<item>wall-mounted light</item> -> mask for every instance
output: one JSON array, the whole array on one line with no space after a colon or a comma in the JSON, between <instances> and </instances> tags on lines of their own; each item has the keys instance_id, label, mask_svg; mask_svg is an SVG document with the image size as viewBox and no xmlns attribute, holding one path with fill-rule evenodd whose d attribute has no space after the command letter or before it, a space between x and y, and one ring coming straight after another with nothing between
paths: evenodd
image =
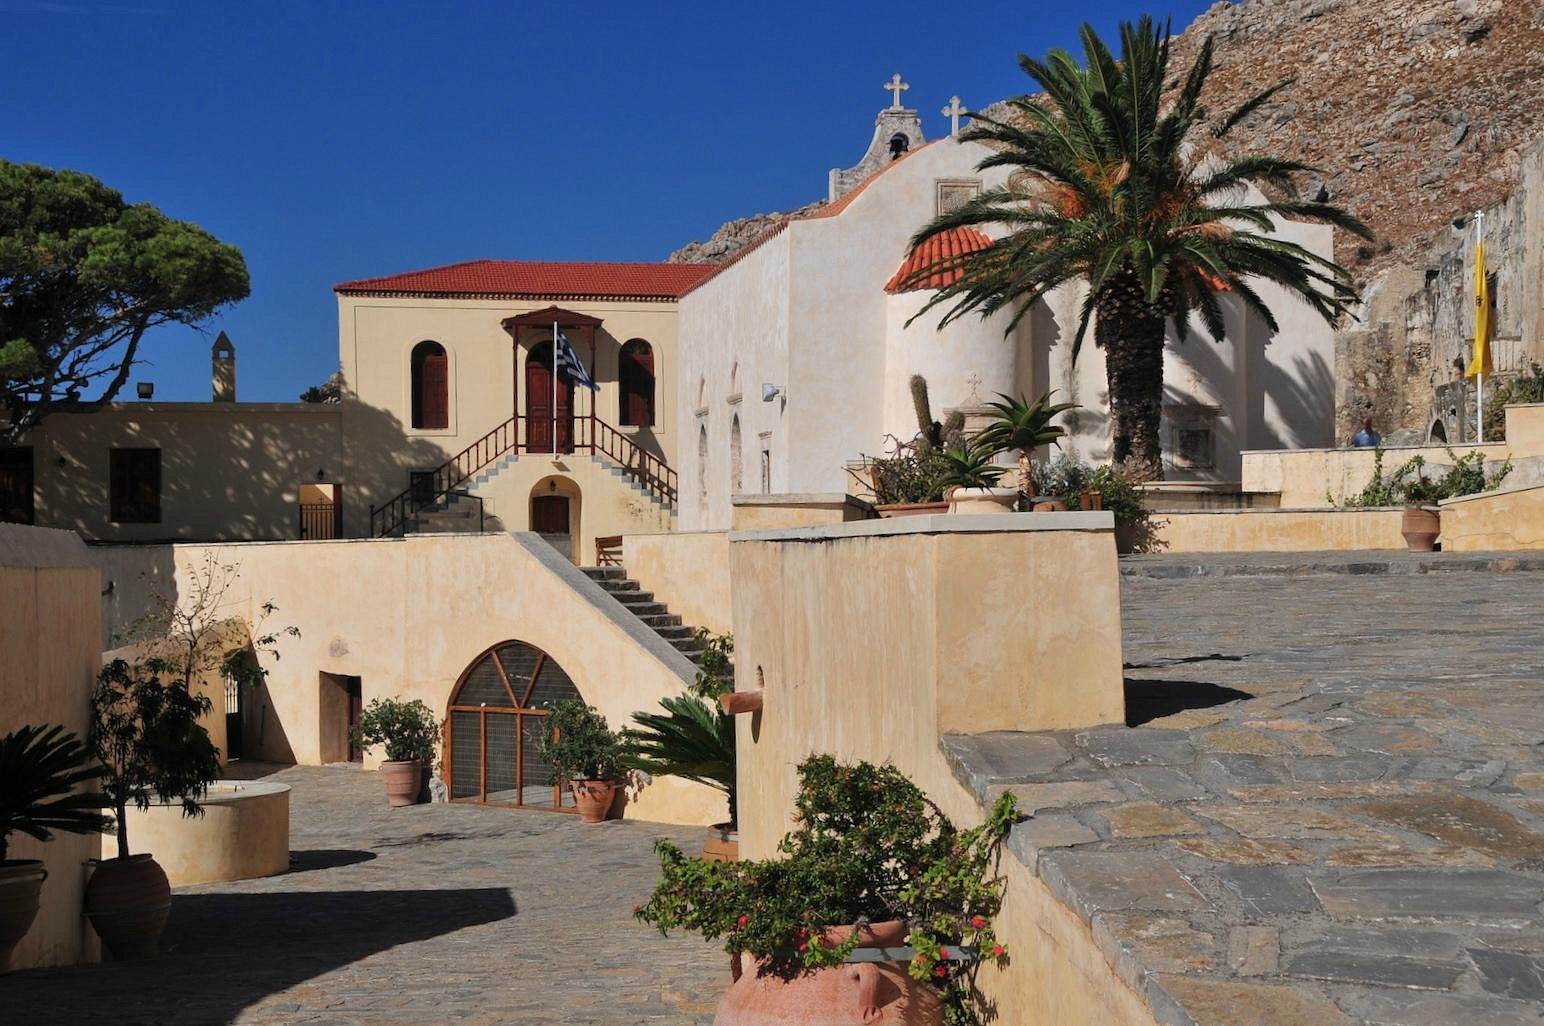
<instances>
[{"instance_id":1,"label":"wall-mounted light","mask_svg":"<svg viewBox=\"0 0 1544 1026\"><path fill-rule=\"evenodd\" d=\"M142 381L136 384L137 397L141 400L149 400L153 398L154 390L154 382Z\"/></svg>"},{"instance_id":2,"label":"wall-mounted light","mask_svg":"<svg viewBox=\"0 0 1544 1026\"><path fill-rule=\"evenodd\" d=\"M316 472L316 479L319 481L325 481L326 477L326 472L324 468L319 468Z\"/></svg>"},{"instance_id":3,"label":"wall-mounted light","mask_svg":"<svg viewBox=\"0 0 1544 1026\"><path fill-rule=\"evenodd\" d=\"M786 395L782 387L765 382L762 386L762 402L771 402L782 395L786 401Z\"/></svg>"}]
</instances>

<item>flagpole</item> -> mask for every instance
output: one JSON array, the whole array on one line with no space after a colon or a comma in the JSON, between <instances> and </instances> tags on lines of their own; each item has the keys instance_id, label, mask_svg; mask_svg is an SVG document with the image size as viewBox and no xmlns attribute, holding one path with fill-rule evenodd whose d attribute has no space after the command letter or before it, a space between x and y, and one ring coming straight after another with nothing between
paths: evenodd
<instances>
[{"instance_id":1,"label":"flagpole","mask_svg":"<svg viewBox=\"0 0 1544 1026\"><path fill-rule=\"evenodd\" d=\"M1479 444L1484 444L1483 404L1484 365L1482 357L1484 353L1483 347L1486 340L1481 339L1477 329L1475 341L1476 379L1477 385L1476 397L1477 419L1477 439ZM1483 227L1484 215L1482 211L1476 213L1477 227L1476 247L1483 245ZM1477 308L1475 323L1478 330L1480 320L1479 313Z\"/></svg>"},{"instance_id":2,"label":"flagpole","mask_svg":"<svg viewBox=\"0 0 1544 1026\"><path fill-rule=\"evenodd\" d=\"M556 318L553 323L553 334L551 350L552 374L552 395L551 418L552 451L555 463L557 460L558 452L556 402L557 398L558 356L557 346L558 332L558 323Z\"/></svg>"}]
</instances>

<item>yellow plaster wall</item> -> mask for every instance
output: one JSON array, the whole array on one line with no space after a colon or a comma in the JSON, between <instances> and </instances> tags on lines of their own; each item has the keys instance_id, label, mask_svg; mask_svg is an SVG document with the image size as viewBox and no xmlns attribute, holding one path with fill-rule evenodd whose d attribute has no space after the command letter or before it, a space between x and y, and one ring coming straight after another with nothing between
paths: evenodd
<instances>
[{"instance_id":1,"label":"yellow plaster wall","mask_svg":"<svg viewBox=\"0 0 1544 1026\"><path fill-rule=\"evenodd\" d=\"M629 577L639 582L643 590L650 591L687 625L705 628L717 634L727 634L733 631L729 560L730 552L728 532L682 532L674 533L626 535L623 541L623 563Z\"/></svg>"},{"instance_id":2,"label":"yellow plaster wall","mask_svg":"<svg viewBox=\"0 0 1544 1026\"><path fill-rule=\"evenodd\" d=\"M948 519L1013 522L1012 514L989 517L934 518L934 533L840 534L843 528L778 535L737 535L731 545L738 689L765 688L763 712L738 718L742 853L767 858L791 823L796 764L810 753L829 752L842 759L892 763L913 779L959 825L978 823L984 812L953 776L939 749L940 733L1084 726L1123 719L1117 567L1111 530L948 533ZM1082 920L1054 899L1033 872L1009 855L1003 861L1007 890L999 927L1013 958L1004 970L986 969L980 982L1001 1007L1004 1022L1099 1026L1153 1023L1145 1003L1114 973ZM1046 594L1045 602L1025 603L1024 595Z\"/></svg>"},{"instance_id":3,"label":"yellow plaster wall","mask_svg":"<svg viewBox=\"0 0 1544 1026\"><path fill-rule=\"evenodd\" d=\"M264 659L268 682L249 703L248 757L313 764L333 756L335 726L322 719L332 684L322 674L360 676L365 703L376 697L420 698L443 717L459 674L492 644L521 639L547 652L571 676L584 698L605 714L614 729L628 724L632 711L653 709L661 698L684 691L682 679L536 555L544 543L530 535L420 535L404 539L205 546L102 547L94 550L115 590L103 600L110 625L130 619L145 606L146 576L181 587L212 547L220 561L238 567L239 578L226 597L232 613L256 618L264 601L277 606L268 627L299 626L301 638L280 638L280 660ZM629 806L629 817L706 825L723 819L720 796L700 785L660 777ZM371 751L365 765L376 766L379 755Z\"/></svg>"},{"instance_id":4,"label":"yellow plaster wall","mask_svg":"<svg viewBox=\"0 0 1544 1026\"><path fill-rule=\"evenodd\" d=\"M1400 532L1402 511L1398 509L1354 509L1350 510L1236 510L1154 514L1153 521L1157 551L1171 553L1226 552L1268 552L1405 549L1406 544Z\"/></svg>"},{"instance_id":5,"label":"yellow plaster wall","mask_svg":"<svg viewBox=\"0 0 1544 1026\"><path fill-rule=\"evenodd\" d=\"M26 725L58 724L84 738L89 726L89 696L99 664L101 574L78 537L68 533L0 523L0 735ZM13 954L13 967L22 968L96 961L99 957L98 941L81 914L84 886L84 862L101 855L100 835L57 834L47 844L17 833L10 836L10 859L42 859L49 875L42 888L40 914Z\"/></svg>"},{"instance_id":6,"label":"yellow plaster wall","mask_svg":"<svg viewBox=\"0 0 1544 1026\"><path fill-rule=\"evenodd\" d=\"M1505 419L1507 431L1507 444L1520 454L1535 455L1544 454L1544 404L1519 404L1506 406Z\"/></svg>"},{"instance_id":7,"label":"yellow plaster wall","mask_svg":"<svg viewBox=\"0 0 1544 1026\"><path fill-rule=\"evenodd\" d=\"M737 497L733 503L732 526L735 531L786 529L869 519L876 515L867 504L846 495L813 496L792 494L783 496L769 495Z\"/></svg>"},{"instance_id":8,"label":"yellow plaster wall","mask_svg":"<svg viewBox=\"0 0 1544 1026\"><path fill-rule=\"evenodd\" d=\"M1544 550L1544 486L1531 486L1490 492L1448 500L1441 503L1440 542L1443 552L1481 551Z\"/></svg>"}]
</instances>

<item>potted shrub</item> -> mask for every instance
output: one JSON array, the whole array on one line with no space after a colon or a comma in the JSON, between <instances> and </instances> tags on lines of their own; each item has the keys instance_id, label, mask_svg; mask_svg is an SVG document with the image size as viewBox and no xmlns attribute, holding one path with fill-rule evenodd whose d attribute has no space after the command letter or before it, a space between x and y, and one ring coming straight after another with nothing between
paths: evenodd
<instances>
[{"instance_id":1,"label":"potted shrub","mask_svg":"<svg viewBox=\"0 0 1544 1026\"><path fill-rule=\"evenodd\" d=\"M360 749L379 744L385 747L385 760L379 765L389 805L394 808L414 805L419 802L423 781L423 766L433 760L440 727L431 709L421 700L406 701L393 698L375 698L369 703L352 732L353 743Z\"/></svg>"},{"instance_id":2,"label":"potted shrub","mask_svg":"<svg viewBox=\"0 0 1544 1026\"><path fill-rule=\"evenodd\" d=\"M1016 490L995 487L1005 470L993 464L995 453L987 446L963 442L942 453L945 467L941 480L949 500L948 513L958 514L1003 512L1012 510L1018 494Z\"/></svg>"},{"instance_id":3,"label":"potted shrub","mask_svg":"<svg viewBox=\"0 0 1544 1026\"><path fill-rule=\"evenodd\" d=\"M869 457L867 461L871 488L875 497L875 508L882 518L947 512L948 504L943 498L944 488L942 480L945 466L942 451L928 444L896 442L889 457Z\"/></svg>"},{"instance_id":4,"label":"potted shrub","mask_svg":"<svg viewBox=\"0 0 1544 1026\"><path fill-rule=\"evenodd\" d=\"M623 752L621 738L610 730L605 717L576 697L559 703L547 718L546 729L539 743L539 754L570 787L583 820L588 823L598 823L606 819L620 784Z\"/></svg>"},{"instance_id":5,"label":"potted shrub","mask_svg":"<svg viewBox=\"0 0 1544 1026\"><path fill-rule=\"evenodd\" d=\"M672 775L702 783L721 791L727 800L728 820L712 825L710 838L704 842L702 858L728 861L738 857L735 729L733 717L720 710L718 697L733 690L732 636L713 634L699 627L695 637L704 646L695 681L688 694L661 700L662 713L633 713L635 726L623 731L623 766L656 775Z\"/></svg>"},{"instance_id":6,"label":"potted shrub","mask_svg":"<svg viewBox=\"0 0 1544 1026\"><path fill-rule=\"evenodd\" d=\"M813 756L800 765L795 830L783 838L776 860L714 863L686 857L668 841L657 844L663 874L653 894L634 914L664 932L679 929L723 941L736 966L735 979L718 1008L718 1023L901 1022L923 1024L980 1022L973 977L981 962L1000 963L1006 956L991 923L1001 906L1002 882L993 869L1001 844L1017 818L1011 793L997 800L984 825L961 832L903 774L891 767L839 764L830 756ZM916 951L910 963L848 961L858 947L893 947L905 943ZM737 971L742 953L754 959L754 971ZM979 952L976 961L961 958L962 943Z\"/></svg>"},{"instance_id":7,"label":"potted shrub","mask_svg":"<svg viewBox=\"0 0 1544 1026\"><path fill-rule=\"evenodd\" d=\"M1401 533L1410 552L1432 552L1440 532L1440 511L1436 503L1444 496L1440 483L1429 480L1422 474L1414 480L1406 482L1402 487L1405 503L1401 523Z\"/></svg>"},{"instance_id":8,"label":"potted shrub","mask_svg":"<svg viewBox=\"0 0 1544 1026\"><path fill-rule=\"evenodd\" d=\"M1000 393L997 401L986 404L993 412L992 421L976 436L977 443L988 447L994 454L1017 451L1018 457L1018 488L1027 509L1035 494L1032 459L1034 450L1048 444L1059 446L1059 440L1066 434L1065 429L1050 422L1064 411L1078 408L1076 403L1051 404L1052 390L1031 404L1022 396L1016 398Z\"/></svg>"},{"instance_id":9,"label":"potted shrub","mask_svg":"<svg viewBox=\"0 0 1544 1026\"><path fill-rule=\"evenodd\" d=\"M12 951L29 929L38 911L41 888L47 875L41 860L8 858L10 835L20 832L46 843L55 831L83 834L100 833L111 824L101 812L104 796L92 790L76 790L82 785L95 784L103 770L83 741L57 725L43 727L26 725L0 738L0 973L7 971Z\"/></svg>"},{"instance_id":10,"label":"potted shrub","mask_svg":"<svg viewBox=\"0 0 1544 1026\"><path fill-rule=\"evenodd\" d=\"M105 768L101 788L116 823L117 857L98 861L87 884L85 902L88 918L116 960L155 955L170 906L170 887L165 873L149 853L131 854L126 813L130 803L143 811L153 802L181 804L184 816L202 815L198 800L219 774L218 752L199 720L211 711L210 699L190 693L187 677L160 678L176 669L164 660L151 659L135 666L117 658L103 667L93 691L90 745Z\"/></svg>"}]
</instances>

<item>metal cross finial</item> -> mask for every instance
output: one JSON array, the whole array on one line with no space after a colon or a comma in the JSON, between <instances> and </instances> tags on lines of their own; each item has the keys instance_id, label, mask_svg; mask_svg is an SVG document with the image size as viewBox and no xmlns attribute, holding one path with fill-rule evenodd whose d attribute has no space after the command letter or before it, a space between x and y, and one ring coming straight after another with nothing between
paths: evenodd
<instances>
[{"instance_id":1,"label":"metal cross finial","mask_svg":"<svg viewBox=\"0 0 1544 1026\"><path fill-rule=\"evenodd\" d=\"M951 98L950 105L942 110L942 114L951 118L951 136L957 136L959 132L960 115L967 113L966 109L960 105L960 97L956 95Z\"/></svg>"},{"instance_id":2,"label":"metal cross finial","mask_svg":"<svg viewBox=\"0 0 1544 1026\"><path fill-rule=\"evenodd\" d=\"M893 100L890 109L895 110L902 109L901 93L909 88L909 84L903 82L900 73L895 73L889 83L883 87L893 93Z\"/></svg>"}]
</instances>

